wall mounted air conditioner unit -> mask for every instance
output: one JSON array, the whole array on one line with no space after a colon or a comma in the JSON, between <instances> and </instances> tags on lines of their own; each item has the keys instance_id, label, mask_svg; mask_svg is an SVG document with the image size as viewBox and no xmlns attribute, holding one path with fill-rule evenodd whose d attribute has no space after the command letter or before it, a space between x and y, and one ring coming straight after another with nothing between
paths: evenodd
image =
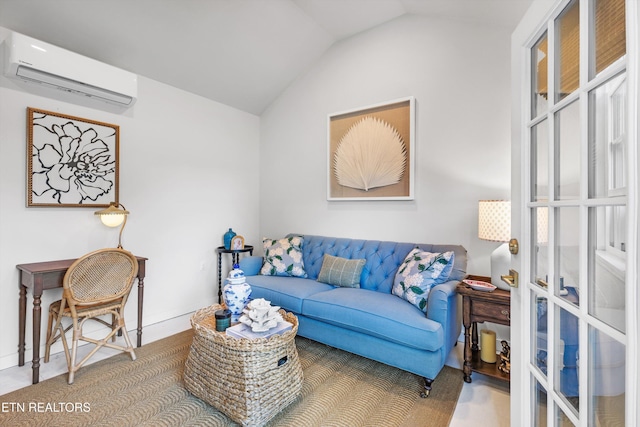
<instances>
[{"instance_id":1,"label":"wall mounted air conditioner unit","mask_svg":"<svg viewBox=\"0 0 640 427\"><path fill-rule=\"evenodd\" d=\"M135 103L137 96L137 75L98 61L29 37L13 32L5 41L5 76L57 89L124 107L130 107Z\"/></svg>"}]
</instances>

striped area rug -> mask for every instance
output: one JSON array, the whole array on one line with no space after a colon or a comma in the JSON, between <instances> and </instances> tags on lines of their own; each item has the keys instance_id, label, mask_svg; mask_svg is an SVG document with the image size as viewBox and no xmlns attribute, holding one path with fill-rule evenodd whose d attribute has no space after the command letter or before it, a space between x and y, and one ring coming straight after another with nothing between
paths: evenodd
<instances>
[{"instance_id":1,"label":"striped area rug","mask_svg":"<svg viewBox=\"0 0 640 427\"><path fill-rule=\"evenodd\" d=\"M137 360L132 362L127 354L120 354L84 367L77 373L74 384L68 386L66 374L42 382L1 396L0 426L155 426L233 426L237 425L220 412L190 394L183 386L182 378L184 365L192 338L193 331L189 330L136 349ZM448 426L462 387L462 372L445 366L434 382L430 398L424 399L418 397L422 382L418 376L297 336L296 342L304 374L304 381L301 396L269 422L268 426L338 426L353 427L404 426Z\"/></svg>"}]
</instances>

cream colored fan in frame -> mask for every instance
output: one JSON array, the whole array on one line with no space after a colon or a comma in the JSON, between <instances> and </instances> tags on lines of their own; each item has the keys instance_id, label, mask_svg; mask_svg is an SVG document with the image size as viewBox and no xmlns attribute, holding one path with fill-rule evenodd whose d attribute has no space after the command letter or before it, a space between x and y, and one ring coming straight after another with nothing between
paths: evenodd
<instances>
[{"instance_id":1,"label":"cream colored fan in frame","mask_svg":"<svg viewBox=\"0 0 640 427\"><path fill-rule=\"evenodd\" d=\"M366 191L375 188L396 184L401 180L406 168L407 156L406 147L402 138L395 128L388 123L378 118L368 116L352 125L340 140L334 155L334 174L339 185Z\"/></svg>"}]
</instances>

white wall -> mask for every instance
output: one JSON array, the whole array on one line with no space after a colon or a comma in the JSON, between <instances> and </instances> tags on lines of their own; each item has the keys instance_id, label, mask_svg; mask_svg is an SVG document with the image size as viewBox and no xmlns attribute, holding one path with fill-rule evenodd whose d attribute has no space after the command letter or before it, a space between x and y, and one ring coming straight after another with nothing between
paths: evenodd
<instances>
[{"instance_id":1,"label":"white wall","mask_svg":"<svg viewBox=\"0 0 640 427\"><path fill-rule=\"evenodd\" d=\"M389 23L336 44L304 75L291 85L261 118L261 179L260 232L267 237L278 237L290 232L346 237L428 243L461 243L469 252L469 273L490 275L489 254L499 245L477 239L477 207L479 199L508 198L510 185L510 75L510 32L505 29L405 15ZM326 201L327 151L327 115L407 96L416 97L416 180L414 201L330 202Z\"/></svg>"},{"instance_id":2,"label":"white wall","mask_svg":"<svg viewBox=\"0 0 640 427\"><path fill-rule=\"evenodd\" d=\"M119 114L60 100L62 95L40 96L23 90L11 80L0 76L0 309L3 321L0 325L0 369L16 364L18 275L15 264L76 257L95 248L117 245L117 231L104 228L89 208L25 208L25 121L28 106L120 125L121 137L120 201L131 211L122 244L134 253L149 257L145 290L144 325L192 311L216 300L215 250L228 226L245 236L248 244L258 244L262 236L277 237L291 232L430 243L459 243L469 249L469 273L489 275L489 255L498 245L477 239L477 200L509 197L509 30L412 16L406 16L336 44L259 118L145 78L139 77L139 100L133 108ZM416 179L414 202L326 202L326 123L328 114L408 96L416 97ZM135 328L136 297L132 294L127 313L129 329ZM44 311L60 292L46 291L42 306ZM0 27L0 39L6 38L6 30ZM157 212L169 207L170 213Z\"/></svg>"},{"instance_id":3,"label":"white wall","mask_svg":"<svg viewBox=\"0 0 640 427\"><path fill-rule=\"evenodd\" d=\"M259 117L223 105L139 76L139 101L128 111L115 113L104 105L80 104L81 100L55 91L33 93L3 75L0 79L0 314L0 369L17 364L18 322L18 272L15 264L72 258L102 247L116 247L119 230L103 227L91 208L26 208L26 107L32 107L119 125L120 129L120 201L131 212L123 236L123 246L135 254L149 258L146 272L143 325L150 324L189 312L217 301L217 270L215 248L222 244L222 235L231 226L250 242L258 240ZM128 330L136 327L137 293L133 292L127 306ZM50 302L60 297L61 291L46 291L43 297L43 344L46 325L46 314ZM31 361L31 297L28 301L27 348L26 360ZM7 30L0 27L0 41L7 37Z\"/></svg>"}]
</instances>

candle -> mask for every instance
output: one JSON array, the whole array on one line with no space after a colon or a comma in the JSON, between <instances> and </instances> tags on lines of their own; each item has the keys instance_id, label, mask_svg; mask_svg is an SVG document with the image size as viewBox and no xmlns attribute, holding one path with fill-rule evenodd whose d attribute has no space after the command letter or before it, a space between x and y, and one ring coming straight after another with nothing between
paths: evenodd
<instances>
[{"instance_id":1,"label":"candle","mask_svg":"<svg viewBox=\"0 0 640 427\"><path fill-rule=\"evenodd\" d=\"M231 311L227 309L223 310L218 310L214 313L215 319L216 331L223 332L230 326L231 315Z\"/></svg>"},{"instance_id":2,"label":"candle","mask_svg":"<svg viewBox=\"0 0 640 427\"><path fill-rule=\"evenodd\" d=\"M496 363L497 356L496 355L496 332L486 329L481 331L481 360L486 363Z\"/></svg>"}]
</instances>

